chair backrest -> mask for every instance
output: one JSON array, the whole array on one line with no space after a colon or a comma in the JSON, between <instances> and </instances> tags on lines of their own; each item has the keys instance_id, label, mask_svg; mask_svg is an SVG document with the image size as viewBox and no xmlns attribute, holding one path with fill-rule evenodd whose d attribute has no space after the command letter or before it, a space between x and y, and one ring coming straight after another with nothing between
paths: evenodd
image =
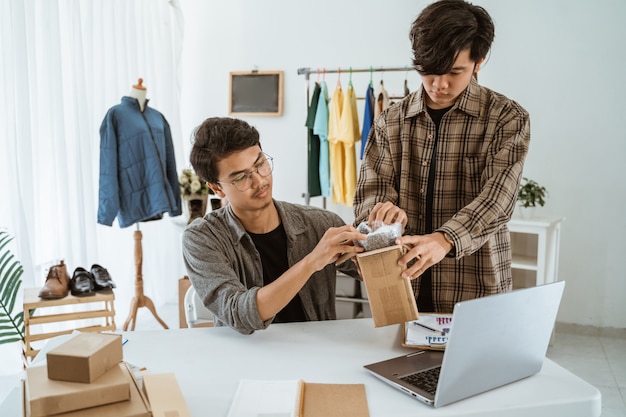
<instances>
[{"instance_id":1,"label":"chair backrest","mask_svg":"<svg viewBox=\"0 0 626 417\"><path fill-rule=\"evenodd\" d=\"M198 327L209 327L213 326L213 315L204 305L202 301L196 292L193 286L190 286L187 290L184 298L185 312L187 324L189 328Z\"/></svg>"}]
</instances>

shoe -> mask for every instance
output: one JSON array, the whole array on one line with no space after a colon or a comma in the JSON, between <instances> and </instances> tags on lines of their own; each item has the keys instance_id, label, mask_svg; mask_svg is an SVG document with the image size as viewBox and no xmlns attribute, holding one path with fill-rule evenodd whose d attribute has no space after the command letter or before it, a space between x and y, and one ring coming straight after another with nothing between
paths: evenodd
<instances>
[{"instance_id":1,"label":"shoe","mask_svg":"<svg viewBox=\"0 0 626 417\"><path fill-rule=\"evenodd\" d=\"M95 281L92 274L83 268L81 267L77 267L74 272L70 282L70 291L73 296L83 297L84 296L91 296L95 295Z\"/></svg>"},{"instance_id":2,"label":"shoe","mask_svg":"<svg viewBox=\"0 0 626 417\"><path fill-rule=\"evenodd\" d=\"M69 286L70 278L63 260L61 260L60 263L49 268L45 284L41 289L38 296L43 299L50 300L58 299L66 297L69 292Z\"/></svg>"},{"instance_id":3,"label":"shoe","mask_svg":"<svg viewBox=\"0 0 626 417\"><path fill-rule=\"evenodd\" d=\"M103 267L97 264L93 264L90 271L95 281L95 291L97 291L116 288L116 286L107 270Z\"/></svg>"}]
</instances>

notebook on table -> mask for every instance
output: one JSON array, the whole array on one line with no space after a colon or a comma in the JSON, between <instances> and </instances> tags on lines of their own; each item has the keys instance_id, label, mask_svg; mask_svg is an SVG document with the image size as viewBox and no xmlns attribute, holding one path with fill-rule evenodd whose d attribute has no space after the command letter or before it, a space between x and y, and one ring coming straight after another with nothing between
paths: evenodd
<instances>
[{"instance_id":1,"label":"notebook on table","mask_svg":"<svg viewBox=\"0 0 626 417\"><path fill-rule=\"evenodd\" d=\"M456 303L453 313L454 331L450 333L445 351L417 350L406 355L363 366L372 374L397 389L425 403L439 407L484 392L538 373L542 367L554 326L564 287L564 281L557 282Z\"/></svg>"}]
</instances>

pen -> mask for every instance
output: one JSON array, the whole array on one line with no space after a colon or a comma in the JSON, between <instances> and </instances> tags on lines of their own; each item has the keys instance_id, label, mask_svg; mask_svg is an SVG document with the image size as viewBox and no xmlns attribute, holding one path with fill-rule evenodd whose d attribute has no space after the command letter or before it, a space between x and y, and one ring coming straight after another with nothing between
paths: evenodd
<instances>
[{"instance_id":1,"label":"pen","mask_svg":"<svg viewBox=\"0 0 626 417\"><path fill-rule=\"evenodd\" d=\"M447 332L436 329L430 327L416 321L413 321L414 324L431 331L442 335L446 337L446 333Z\"/></svg>"}]
</instances>

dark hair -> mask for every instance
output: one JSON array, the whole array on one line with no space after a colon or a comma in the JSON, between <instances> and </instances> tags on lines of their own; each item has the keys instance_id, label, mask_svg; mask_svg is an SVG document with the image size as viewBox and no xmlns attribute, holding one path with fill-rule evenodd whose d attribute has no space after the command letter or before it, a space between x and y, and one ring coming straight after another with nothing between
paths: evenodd
<instances>
[{"instance_id":1,"label":"dark hair","mask_svg":"<svg viewBox=\"0 0 626 417\"><path fill-rule=\"evenodd\" d=\"M475 62L486 56L489 51L494 38L494 24L489 14L485 9L462 0L439 0L426 7L415 20L412 25L409 37L412 43L413 57L413 65L418 72L423 75L435 74L440 75L450 72L459 53L466 49L470 49L470 59Z\"/></svg>"},{"instance_id":2,"label":"dark hair","mask_svg":"<svg viewBox=\"0 0 626 417\"><path fill-rule=\"evenodd\" d=\"M213 117L207 119L199 126L195 130L193 134L193 146L190 155L190 162L197 175L204 181L215 184L218 180L217 163L231 154L255 146L261 147L258 130L241 119Z\"/></svg>"}]
</instances>

